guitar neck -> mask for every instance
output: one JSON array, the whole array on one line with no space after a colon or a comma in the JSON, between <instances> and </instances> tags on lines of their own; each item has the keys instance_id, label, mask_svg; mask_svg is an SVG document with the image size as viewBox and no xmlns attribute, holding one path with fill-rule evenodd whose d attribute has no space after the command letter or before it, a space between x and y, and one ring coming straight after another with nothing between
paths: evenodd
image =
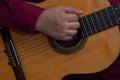
<instances>
[{"instance_id":1,"label":"guitar neck","mask_svg":"<svg viewBox=\"0 0 120 80\"><path fill-rule=\"evenodd\" d=\"M81 29L80 27L82 34L82 38L85 38L89 36L102 31L112 27L116 25L120 24L120 3L117 4L98 11L94 13L84 16L79 19L80 25L81 23Z\"/></svg>"}]
</instances>

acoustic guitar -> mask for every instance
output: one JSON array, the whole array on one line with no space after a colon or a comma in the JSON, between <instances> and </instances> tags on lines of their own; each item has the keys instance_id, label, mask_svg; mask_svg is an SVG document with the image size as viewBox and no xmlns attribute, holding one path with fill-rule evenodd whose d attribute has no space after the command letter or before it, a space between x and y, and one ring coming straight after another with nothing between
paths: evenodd
<instances>
[{"instance_id":1,"label":"acoustic guitar","mask_svg":"<svg viewBox=\"0 0 120 80\"><path fill-rule=\"evenodd\" d=\"M81 29L78 29L78 33L72 40L64 42L65 41L58 41L46 36L45 34L40 33L30 34L26 34L12 30L10 30L19 56L21 61L24 72L27 79L28 80L60 80L65 76L71 74L87 74L99 72L106 69L107 68L116 60L119 54L120 46L120 36L119 32L118 25L120 22L120 5L119 3L115 5L111 6L108 1L109 0L46 0L45 2L36 4L31 3L31 4L42 7L47 9L53 7L61 5L66 6L72 6L84 11L84 14L80 16L79 21L81 25ZM3 51L4 49L4 45L1 38L0 39L0 78L3 80L15 80L14 74L10 66L7 65L8 60L6 56Z\"/></svg>"}]
</instances>

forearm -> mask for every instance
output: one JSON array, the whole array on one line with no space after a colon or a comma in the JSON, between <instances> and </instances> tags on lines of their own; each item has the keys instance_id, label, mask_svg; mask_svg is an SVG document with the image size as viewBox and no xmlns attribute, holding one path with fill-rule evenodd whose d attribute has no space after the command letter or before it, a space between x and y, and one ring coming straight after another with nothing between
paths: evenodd
<instances>
[{"instance_id":1,"label":"forearm","mask_svg":"<svg viewBox=\"0 0 120 80\"><path fill-rule=\"evenodd\" d=\"M44 9L33 5L27 3L22 0L0 0L0 25L1 25L5 27L12 28L25 32L33 32L35 27L35 25L39 15L41 14Z\"/></svg>"}]
</instances>

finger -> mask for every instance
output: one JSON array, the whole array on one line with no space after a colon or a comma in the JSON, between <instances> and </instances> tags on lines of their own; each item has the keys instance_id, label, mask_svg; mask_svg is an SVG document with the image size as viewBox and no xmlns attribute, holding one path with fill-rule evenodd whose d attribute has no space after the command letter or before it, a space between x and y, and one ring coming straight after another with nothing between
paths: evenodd
<instances>
[{"instance_id":1,"label":"finger","mask_svg":"<svg viewBox=\"0 0 120 80\"><path fill-rule=\"evenodd\" d=\"M76 35L77 34L77 30L67 30L65 36L71 36L72 37Z\"/></svg>"},{"instance_id":2,"label":"finger","mask_svg":"<svg viewBox=\"0 0 120 80\"><path fill-rule=\"evenodd\" d=\"M76 30L80 28L80 23L78 22L68 22L67 25L68 26L67 29L70 30Z\"/></svg>"},{"instance_id":3,"label":"finger","mask_svg":"<svg viewBox=\"0 0 120 80\"><path fill-rule=\"evenodd\" d=\"M69 13L68 15L67 13L67 21L72 22L78 21L79 17L75 14L73 14Z\"/></svg>"},{"instance_id":4,"label":"finger","mask_svg":"<svg viewBox=\"0 0 120 80\"><path fill-rule=\"evenodd\" d=\"M60 40L67 41L68 41L72 39L74 37L70 36L66 36Z\"/></svg>"},{"instance_id":5,"label":"finger","mask_svg":"<svg viewBox=\"0 0 120 80\"><path fill-rule=\"evenodd\" d=\"M64 10L68 13L74 13L78 15L82 14L84 12L80 10L72 7L65 7Z\"/></svg>"}]
</instances>

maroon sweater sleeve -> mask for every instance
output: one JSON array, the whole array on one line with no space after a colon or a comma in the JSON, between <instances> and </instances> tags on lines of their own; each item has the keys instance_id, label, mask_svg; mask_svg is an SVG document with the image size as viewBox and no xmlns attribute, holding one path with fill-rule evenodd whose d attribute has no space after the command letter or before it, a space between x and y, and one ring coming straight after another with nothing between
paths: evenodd
<instances>
[{"instance_id":1,"label":"maroon sweater sleeve","mask_svg":"<svg viewBox=\"0 0 120 80\"><path fill-rule=\"evenodd\" d=\"M115 4L120 3L120 0L109 0L112 5Z\"/></svg>"},{"instance_id":2,"label":"maroon sweater sleeve","mask_svg":"<svg viewBox=\"0 0 120 80\"><path fill-rule=\"evenodd\" d=\"M17 30L25 32L34 32L35 23L36 23L38 17L42 12L44 9L33 5L27 3L22 0L0 0L0 25L4 26L5 27L17 29Z\"/></svg>"}]
</instances>

